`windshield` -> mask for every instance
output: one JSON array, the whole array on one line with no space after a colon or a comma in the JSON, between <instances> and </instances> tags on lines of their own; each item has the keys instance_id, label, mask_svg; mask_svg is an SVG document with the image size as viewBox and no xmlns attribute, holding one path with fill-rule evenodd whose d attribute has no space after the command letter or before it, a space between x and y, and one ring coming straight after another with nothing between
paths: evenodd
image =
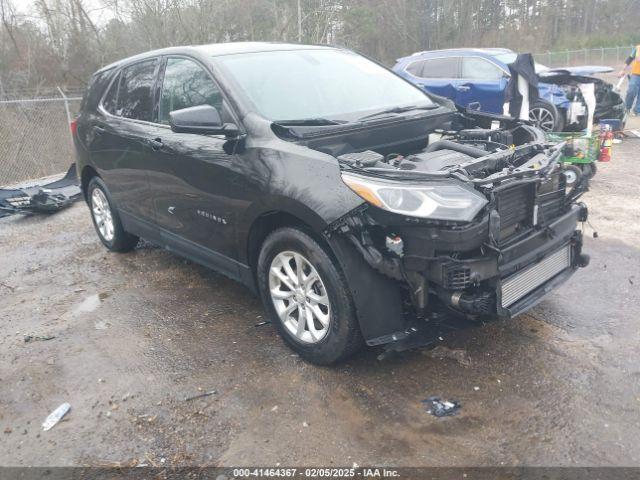
<instances>
[{"instance_id":1,"label":"windshield","mask_svg":"<svg viewBox=\"0 0 640 480\"><path fill-rule=\"evenodd\" d=\"M261 115L273 121L316 119L321 118L352 121L367 112L412 105L423 107L435 105L424 93L386 69L354 53L335 49L311 49L303 50L276 51L220 56L214 58L235 81Z\"/></svg>"},{"instance_id":2,"label":"windshield","mask_svg":"<svg viewBox=\"0 0 640 480\"><path fill-rule=\"evenodd\" d=\"M494 54L494 58L505 64L509 64L514 62L516 60L517 54L513 52L504 53L495 55ZM539 73L549 69L548 67L539 63L535 62L535 69L536 73Z\"/></svg>"}]
</instances>

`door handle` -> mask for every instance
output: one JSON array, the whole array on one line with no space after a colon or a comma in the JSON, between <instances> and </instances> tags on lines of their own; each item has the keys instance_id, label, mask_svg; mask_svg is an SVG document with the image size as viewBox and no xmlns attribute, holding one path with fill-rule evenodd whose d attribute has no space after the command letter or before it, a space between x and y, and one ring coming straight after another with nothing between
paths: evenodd
<instances>
[{"instance_id":1,"label":"door handle","mask_svg":"<svg viewBox=\"0 0 640 480\"><path fill-rule=\"evenodd\" d=\"M150 139L149 138L148 143L153 150L156 151L160 150L163 146L163 142L160 138L156 138L154 139Z\"/></svg>"},{"instance_id":2,"label":"door handle","mask_svg":"<svg viewBox=\"0 0 640 480\"><path fill-rule=\"evenodd\" d=\"M457 88L458 91L462 92L466 92L470 90L470 87L465 85L459 85Z\"/></svg>"}]
</instances>

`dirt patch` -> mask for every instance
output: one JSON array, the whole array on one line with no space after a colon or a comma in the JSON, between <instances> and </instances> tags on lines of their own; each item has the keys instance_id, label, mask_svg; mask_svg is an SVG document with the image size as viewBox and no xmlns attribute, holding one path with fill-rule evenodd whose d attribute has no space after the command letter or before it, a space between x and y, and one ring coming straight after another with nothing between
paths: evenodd
<instances>
[{"instance_id":1,"label":"dirt patch","mask_svg":"<svg viewBox=\"0 0 640 480\"><path fill-rule=\"evenodd\" d=\"M50 217L10 218L0 221L1 275L0 394L0 465L111 465L116 464L201 465L277 464L288 465L570 465L639 465L640 384L639 349L640 182L636 154L640 141L631 139L616 147L613 162L602 165L586 198L598 240L586 225L586 249L593 262L531 312L516 319L447 335L440 344L448 349L465 351L462 361L410 352L378 361L373 349L336 368L319 368L306 364L283 345L271 325L254 326L265 318L260 302L239 284L146 243L129 254L112 254L104 250L94 233L85 204L80 204ZM437 418L427 413L421 401L430 396L458 399L462 407L456 416ZM72 410L52 429L43 433L40 423L61 403L69 401ZM46 341L24 341L25 335L54 337ZM188 397L213 390L217 393L187 401Z\"/></svg>"}]
</instances>

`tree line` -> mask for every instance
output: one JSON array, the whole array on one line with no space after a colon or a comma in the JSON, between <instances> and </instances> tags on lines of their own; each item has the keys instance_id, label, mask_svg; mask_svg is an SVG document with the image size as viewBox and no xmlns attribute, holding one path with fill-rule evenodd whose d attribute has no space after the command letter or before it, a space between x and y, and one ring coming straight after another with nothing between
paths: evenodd
<instances>
[{"instance_id":1,"label":"tree line","mask_svg":"<svg viewBox=\"0 0 640 480\"><path fill-rule=\"evenodd\" d=\"M73 89L84 86L93 71L110 62L143 51L167 46L235 41L275 41L337 44L351 48L389 65L397 58L421 50L455 47L499 46L521 51L540 51L553 49L632 44L640 41L640 0L30 0L26 7L15 3L26 0L0 0L0 96L16 91L39 93L56 84Z\"/></svg>"}]
</instances>

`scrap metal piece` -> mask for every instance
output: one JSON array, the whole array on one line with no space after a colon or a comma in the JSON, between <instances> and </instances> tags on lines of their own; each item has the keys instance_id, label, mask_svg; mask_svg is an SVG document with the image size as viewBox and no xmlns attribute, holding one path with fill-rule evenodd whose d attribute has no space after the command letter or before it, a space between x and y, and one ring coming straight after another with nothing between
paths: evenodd
<instances>
[{"instance_id":1,"label":"scrap metal piece","mask_svg":"<svg viewBox=\"0 0 640 480\"><path fill-rule=\"evenodd\" d=\"M460 403L454 400L450 401L441 399L435 396L431 396L421 401L427 409L427 413L437 417L454 416L456 415L461 407Z\"/></svg>"}]
</instances>

